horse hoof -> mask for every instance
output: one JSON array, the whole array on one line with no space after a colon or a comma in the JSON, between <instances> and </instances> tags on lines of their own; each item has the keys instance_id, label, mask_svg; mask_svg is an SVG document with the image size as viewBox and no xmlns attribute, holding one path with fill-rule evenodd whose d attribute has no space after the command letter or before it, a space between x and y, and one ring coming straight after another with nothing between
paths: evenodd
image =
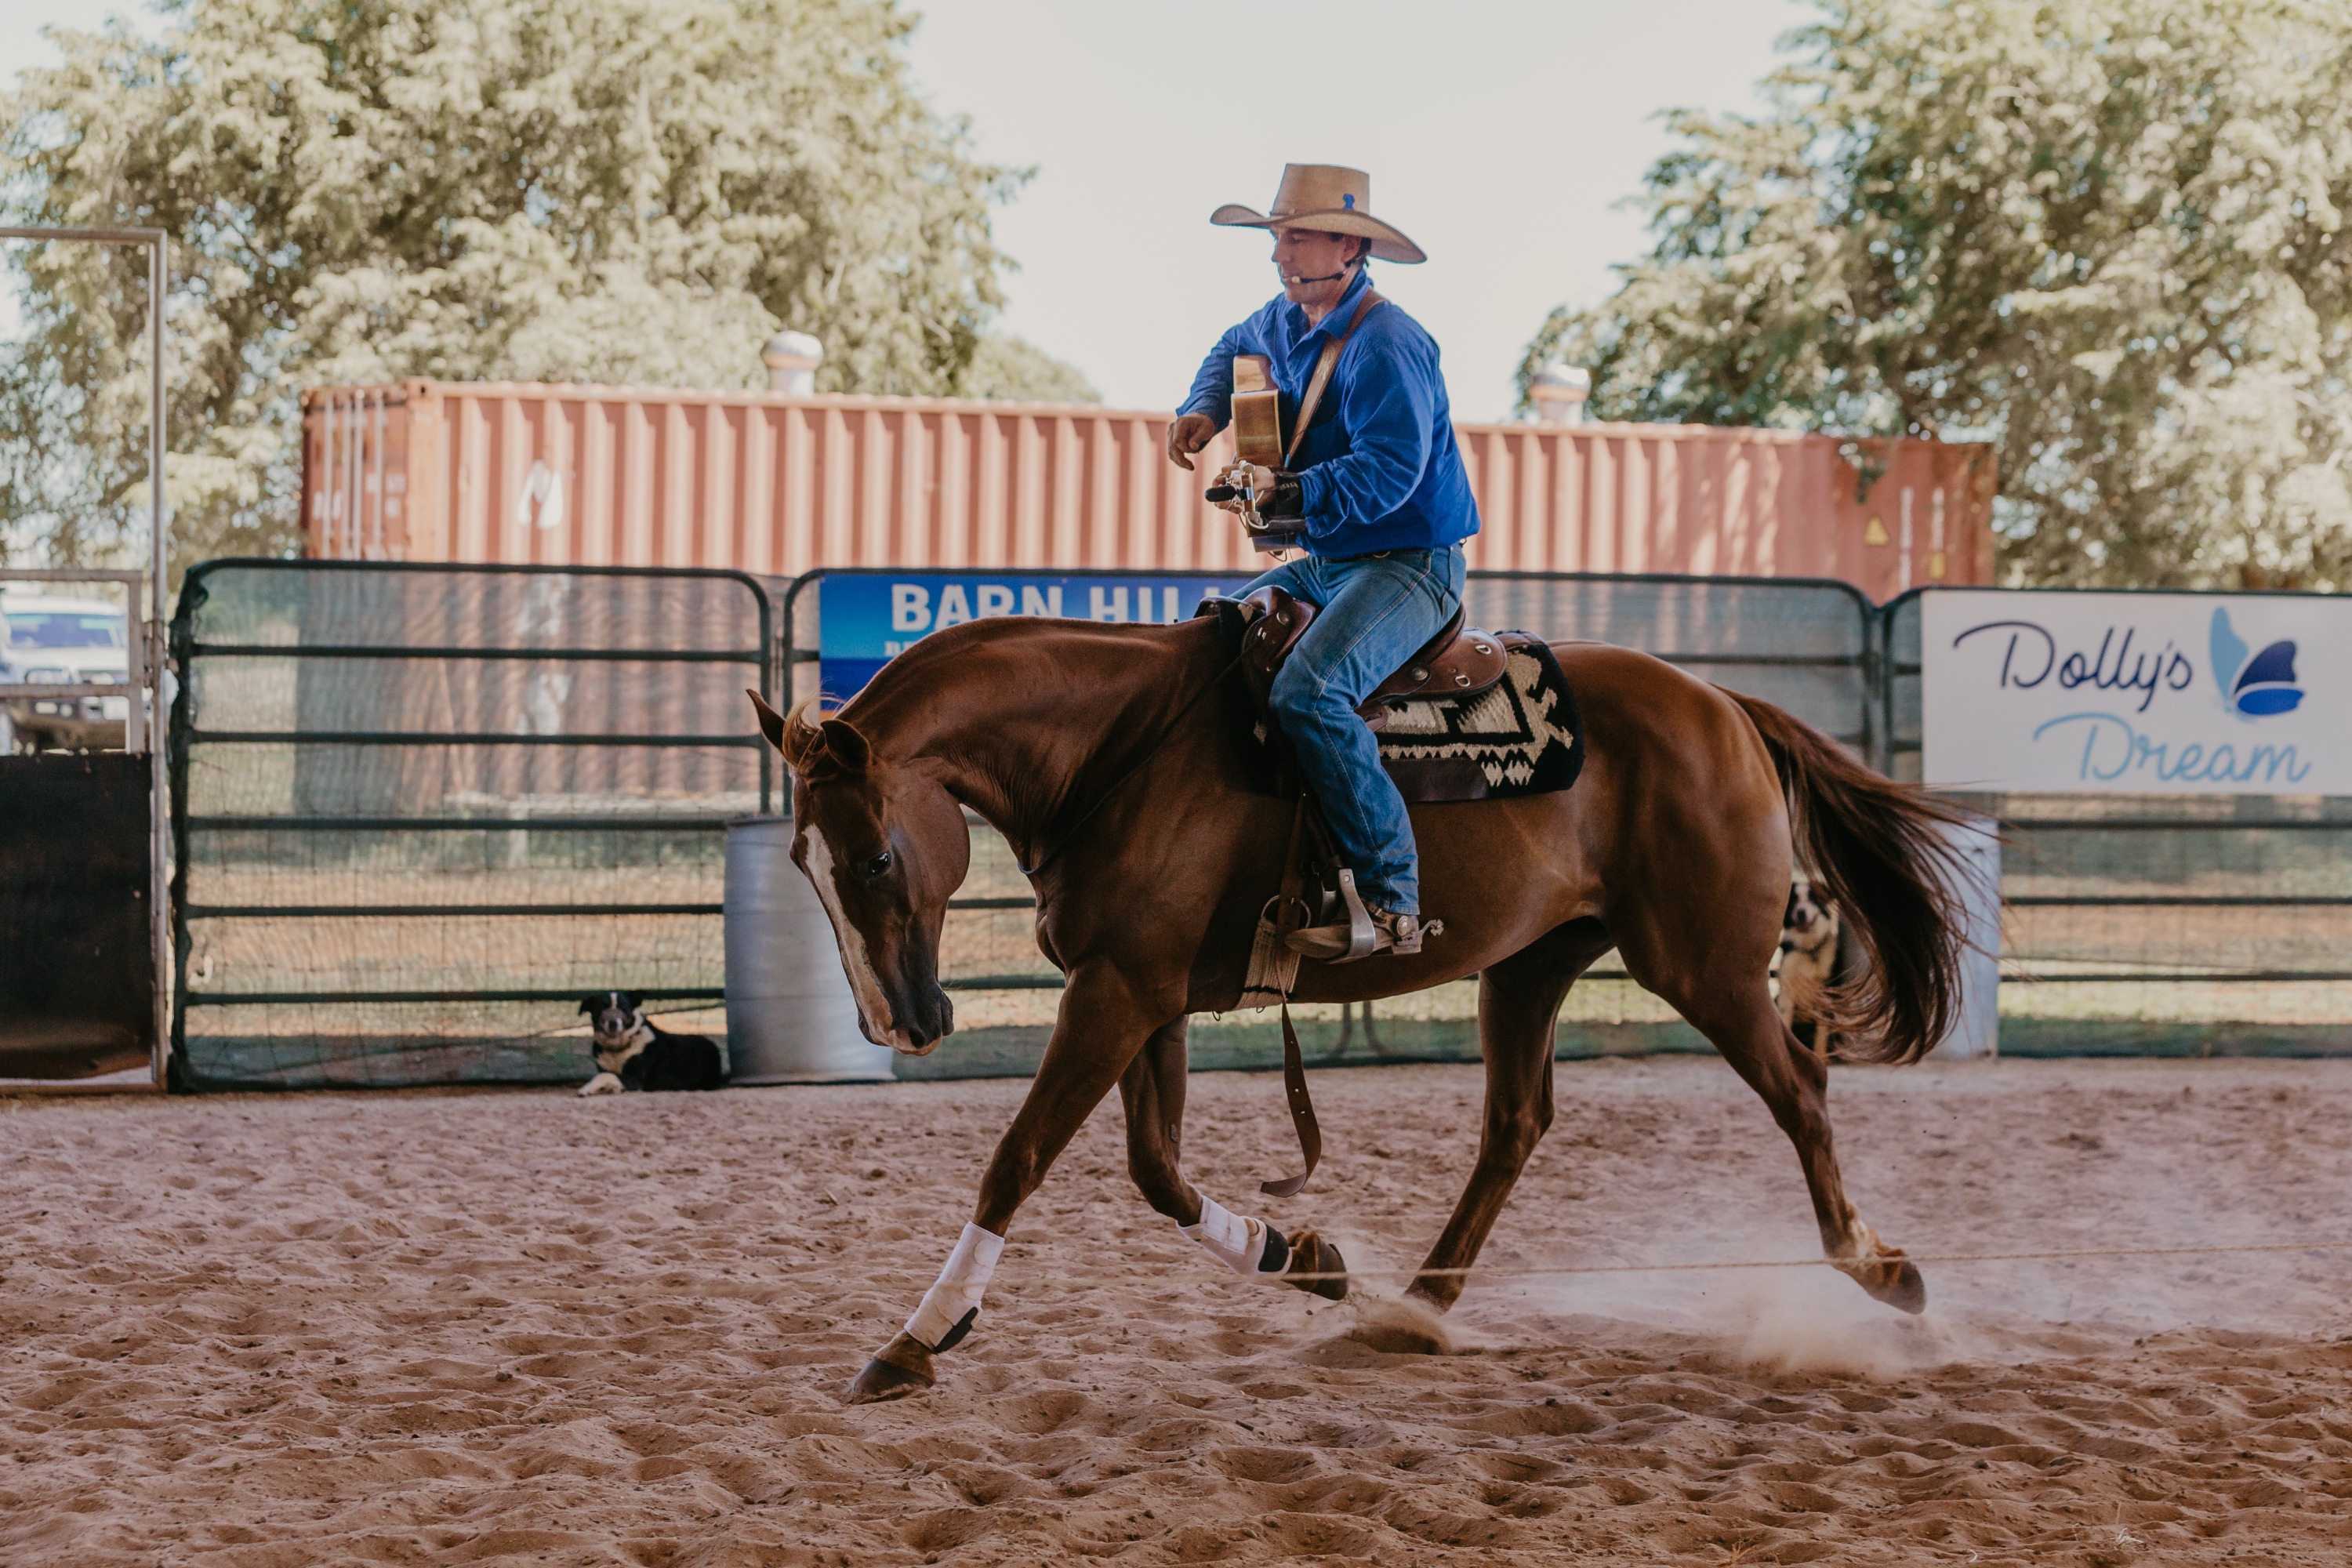
<instances>
[{"instance_id":1,"label":"horse hoof","mask_svg":"<svg viewBox=\"0 0 2352 1568\"><path fill-rule=\"evenodd\" d=\"M849 1386L846 1402L855 1405L881 1402L905 1397L928 1390L937 1383L930 1351L902 1331L871 1359Z\"/></svg>"},{"instance_id":2,"label":"horse hoof","mask_svg":"<svg viewBox=\"0 0 2352 1568\"><path fill-rule=\"evenodd\" d=\"M1923 1274L1899 1249L1884 1249L1874 1257L1840 1265L1873 1299L1913 1316L1926 1311L1927 1298Z\"/></svg>"},{"instance_id":3,"label":"horse hoof","mask_svg":"<svg viewBox=\"0 0 2352 1568\"><path fill-rule=\"evenodd\" d=\"M1285 1281L1302 1290L1335 1302L1344 1300L1349 1293L1345 1262L1339 1249L1310 1228L1302 1228L1290 1238L1291 1256ZM1292 1279L1294 1275L1336 1276L1332 1278Z\"/></svg>"},{"instance_id":4,"label":"horse hoof","mask_svg":"<svg viewBox=\"0 0 2352 1568\"><path fill-rule=\"evenodd\" d=\"M1884 1289L1871 1291L1876 1299L1908 1314L1917 1315L1925 1313L1927 1303L1927 1295L1923 1275L1916 1265L1907 1259L1901 1259L1891 1280Z\"/></svg>"}]
</instances>

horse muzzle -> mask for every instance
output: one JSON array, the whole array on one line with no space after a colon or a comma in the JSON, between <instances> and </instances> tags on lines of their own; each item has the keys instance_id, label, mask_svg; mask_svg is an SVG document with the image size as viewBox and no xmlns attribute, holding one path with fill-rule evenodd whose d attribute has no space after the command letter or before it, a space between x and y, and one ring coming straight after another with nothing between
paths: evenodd
<instances>
[{"instance_id":1,"label":"horse muzzle","mask_svg":"<svg viewBox=\"0 0 2352 1568\"><path fill-rule=\"evenodd\" d=\"M887 1046L898 1055L920 1058L931 1054L954 1029L952 1007L943 990L932 984L929 1006L894 1005L894 1026L880 1036L867 1025L864 1030L875 1044Z\"/></svg>"}]
</instances>

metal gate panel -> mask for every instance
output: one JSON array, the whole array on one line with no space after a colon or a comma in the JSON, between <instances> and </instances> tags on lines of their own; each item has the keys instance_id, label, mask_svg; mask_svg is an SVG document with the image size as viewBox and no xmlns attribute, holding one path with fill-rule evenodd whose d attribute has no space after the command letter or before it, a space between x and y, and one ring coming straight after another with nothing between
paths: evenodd
<instances>
[{"instance_id":1,"label":"metal gate panel","mask_svg":"<svg viewBox=\"0 0 2352 1568\"><path fill-rule=\"evenodd\" d=\"M575 1008L587 992L620 987L661 1003L714 1007L723 996L722 847L727 818L772 806L777 766L741 692L771 689L768 601L754 580L735 573L221 561L191 571L173 628L184 681L170 732L175 788L176 1079L182 1087L574 1080L590 1071Z\"/></svg>"}]
</instances>

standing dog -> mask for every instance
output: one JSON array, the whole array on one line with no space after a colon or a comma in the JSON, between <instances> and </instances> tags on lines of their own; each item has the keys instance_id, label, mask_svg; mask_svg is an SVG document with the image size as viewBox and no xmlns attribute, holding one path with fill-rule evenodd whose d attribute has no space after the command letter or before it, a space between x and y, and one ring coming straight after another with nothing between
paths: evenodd
<instances>
[{"instance_id":1,"label":"standing dog","mask_svg":"<svg viewBox=\"0 0 2352 1568\"><path fill-rule=\"evenodd\" d=\"M593 1018L593 1053L599 1071L579 1092L582 1096L614 1094L627 1090L700 1090L722 1088L728 1075L718 1045L706 1037L668 1034L651 1025L637 996L629 993L611 990L584 998L579 1010Z\"/></svg>"},{"instance_id":2,"label":"standing dog","mask_svg":"<svg viewBox=\"0 0 2352 1568\"><path fill-rule=\"evenodd\" d=\"M1826 1060L1833 1041L1827 1020L1829 991L1835 982L1841 923L1836 910L1815 891L1809 880L1799 878L1792 886L1779 946L1777 1009L1801 1043Z\"/></svg>"}]
</instances>

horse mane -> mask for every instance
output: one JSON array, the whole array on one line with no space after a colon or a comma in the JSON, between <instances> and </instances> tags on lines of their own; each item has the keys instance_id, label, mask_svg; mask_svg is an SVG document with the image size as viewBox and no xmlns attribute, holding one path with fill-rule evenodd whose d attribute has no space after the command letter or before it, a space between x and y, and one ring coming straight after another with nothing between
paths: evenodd
<instances>
[{"instance_id":1,"label":"horse mane","mask_svg":"<svg viewBox=\"0 0 2352 1568\"><path fill-rule=\"evenodd\" d=\"M940 703L951 714L957 711L959 697L968 703L971 692L956 692L952 680L942 682L941 676L983 668L978 661L992 649L1020 647L1040 650L1053 644L1168 642L1185 632L1193 623L1114 623L1071 618L1004 616L968 622L920 639L882 666L859 692L829 711L823 694L797 702L784 720L776 743L789 765L804 778L833 762L827 731L847 726L867 741L888 740L892 728L892 708L904 698Z\"/></svg>"},{"instance_id":2,"label":"horse mane","mask_svg":"<svg viewBox=\"0 0 2352 1568\"><path fill-rule=\"evenodd\" d=\"M1190 620L1169 623L1124 623L1023 616L993 616L934 633L912 644L880 668L866 687L830 715L819 714L814 717L837 717L856 724L859 710L891 700L906 682L936 679L942 666L950 668L977 657L994 644L1040 645L1057 641L1075 643L1099 638L1127 641L1160 641L1171 634L1181 634L1195 624ZM795 714L811 707L803 702Z\"/></svg>"}]
</instances>

